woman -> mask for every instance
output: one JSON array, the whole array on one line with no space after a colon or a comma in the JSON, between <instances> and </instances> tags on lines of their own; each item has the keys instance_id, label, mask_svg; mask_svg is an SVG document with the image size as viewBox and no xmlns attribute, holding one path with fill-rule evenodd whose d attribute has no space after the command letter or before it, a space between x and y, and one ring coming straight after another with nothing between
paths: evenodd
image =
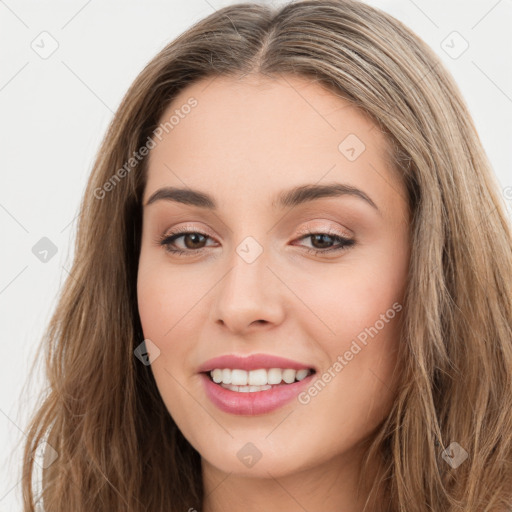
<instances>
[{"instance_id":1,"label":"woman","mask_svg":"<svg viewBox=\"0 0 512 512\"><path fill-rule=\"evenodd\" d=\"M418 37L391 16L354 0L304 0L273 9L249 3L227 7L202 20L161 51L137 77L117 111L101 147L83 199L73 268L45 338L49 394L31 422L25 453L23 490L26 512L35 510L31 481L34 451L44 446L42 502L45 510L208 511L230 510L389 511L508 511L512 504L512 237L494 176L458 87L435 55Z\"/></svg>"}]
</instances>

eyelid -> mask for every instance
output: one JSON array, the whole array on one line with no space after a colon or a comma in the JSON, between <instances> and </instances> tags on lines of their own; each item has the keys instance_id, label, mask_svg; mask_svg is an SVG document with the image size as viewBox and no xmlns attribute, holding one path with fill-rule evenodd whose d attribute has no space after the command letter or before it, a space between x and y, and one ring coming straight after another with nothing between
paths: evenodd
<instances>
[{"instance_id":1,"label":"eyelid","mask_svg":"<svg viewBox=\"0 0 512 512\"><path fill-rule=\"evenodd\" d=\"M163 236L167 237L177 233L185 231L186 232L194 232L203 233L207 235L213 239L217 238L209 228L199 227L196 225L189 223L185 224L180 224L169 229L165 231Z\"/></svg>"},{"instance_id":2,"label":"eyelid","mask_svg":"<svg viewBox=\"0 0 512 512\"><path fill-rule=\"evenodd\" d=\"M322 225L313 224L312 222L308 223L304 226L299 229L298 233L302 235L306 235L313 234L318 232L327 233L345 238L350 239L354 238L354 236L349 230L339 227L333 228L325 226L325 221L316 221L317 223L324 222L324 224Z\"/></svg>"},{"instance_id":3,"label":"eyelid","mask_svg":"<svg viewBox=\"0 0 512 512\"><path fill-rule=\"evenodd\" d=\"M352 239L354 235L348 230L338 227L333 229L325 225L325 220L314 220L308 222L297 231L297 235L310 235L319 232L326 233L343 237L343 238ZM184 231L189 232L198 232L206 235L215 240L216 237L209 228L198 227L197 225L190 223L181 224L165 231L161 238L170 236Z\"/></svg>"},{"instance_id":4,"label":"eyelid","mask_svg":"<svg viewBox=\"0 0 512 512\"><path fill-rule=\"evenodd\" d=\"M338 245L330 248L317 249L304 247L305 252L329 258L333 253L335 255L340 254L355 246L357 243L354 237L345 235L325 227L318 227L312 230L311 226L306 226L295 237L293 241L300 241L316 235L326 235L337 240ZM206 247L200 248L196 250L176 249L171 249L171 244L175 240L192 233L200 234L211 240L215 240L215 237L198 229L194 226L188 225L188 230L184 227L175 227L171 230L160 236L155 241L158 246L165 246L165 250L179 257L201 255L206 249Z\"/></svg>"}]
</instances>

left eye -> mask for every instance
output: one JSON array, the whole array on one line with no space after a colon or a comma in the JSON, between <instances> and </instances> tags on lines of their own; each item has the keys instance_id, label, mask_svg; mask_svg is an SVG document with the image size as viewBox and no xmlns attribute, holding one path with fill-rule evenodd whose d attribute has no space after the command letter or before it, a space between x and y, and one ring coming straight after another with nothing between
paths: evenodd
<instances>
[{"instance_id":1,"label":"left eye","mask_svg":"<svg viewBox=\"0 0 512 512\"><path fill-rule=\"evenodd\" d=\"M211 239L210 235L195 231L184 231L174 233L170 235L166 235L159 240L160 245L165 246L165 250L171 253L181 255L188 253L188 254L201 251L205 249L204 243L207 239ZM318 254L333 251L340 251L349 248L355 244L355 240L337 234L318 232L319 233L311 232L299 238L298 240L311 239L313 247L304 247L307 252ZM183 237L184 248L176 247L176 241ZM316 244L320 244L320 247L314 246ZM331 245L337 241L337 245Z\"/></svg>"},{"instance_id":2,"label":"left eye","mask_svg":"<svg viewBox=\"0 0 512 512\"><path fill-rule=\"evenodd\" d=\"M344 237L340 235L320 232L321 233L309 233L300 238L300 240L310 238L313 245L319 243L321 247L306 248L308 251L316 253L323 253L333 251L340 251L352 246L355 244L355 240ZM338 245L332 246L333 241L338 243ZM325 247L325 244L330 245L329 247Z\"/></svg>"}]
</instances>

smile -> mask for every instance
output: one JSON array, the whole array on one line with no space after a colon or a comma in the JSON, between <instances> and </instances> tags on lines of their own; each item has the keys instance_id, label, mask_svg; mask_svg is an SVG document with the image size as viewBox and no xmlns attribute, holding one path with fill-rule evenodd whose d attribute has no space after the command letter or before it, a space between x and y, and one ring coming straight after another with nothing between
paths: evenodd
<instances>
[{"instance_id":1,"label":"smile","mask_svg":"<svg viewBox=\"0 0 512 512\"><path fill-rule=\"evenodd\" d=\"M309 369L299 369L301 370L274 368L266 369L262 368L248 371L240 369L221 369L217 368L209 372L212 381L231 391L240 392L257 392L272 389L273 386L283 384L291 384L302 380L313 372Z\"/></svg>"}]
</instances>

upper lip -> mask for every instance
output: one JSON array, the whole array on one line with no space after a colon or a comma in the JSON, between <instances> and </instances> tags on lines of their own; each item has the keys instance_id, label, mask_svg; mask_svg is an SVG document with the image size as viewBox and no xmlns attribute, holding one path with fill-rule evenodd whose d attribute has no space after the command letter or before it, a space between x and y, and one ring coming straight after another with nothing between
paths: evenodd
<instances>
[{"instance_id":1,"label":"upper lip","mask_svg":"<svg viewBox=\"0 0 512 512\"><path fill-rule=\"evenodd\" d=\"M232 354L225 354L211 359L203 363L199 368L198 372L208 372L217 368L222 369L226 368L247 370L246 371L264 368L265 369L275 368L300 370L301 369L312 369L316 371L312 365L300 363L300 362L285 358L268 354L252 354L248 356L240 356Z\"/></svg>"}]
</instances>

